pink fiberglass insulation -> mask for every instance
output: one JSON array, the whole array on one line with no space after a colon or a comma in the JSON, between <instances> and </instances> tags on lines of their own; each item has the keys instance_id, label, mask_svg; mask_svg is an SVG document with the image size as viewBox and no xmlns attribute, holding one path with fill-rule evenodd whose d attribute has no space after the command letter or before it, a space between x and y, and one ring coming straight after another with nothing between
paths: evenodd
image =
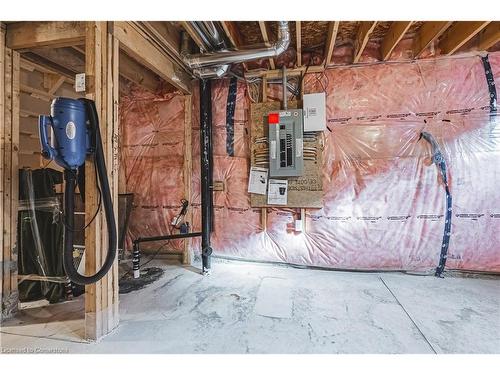
<instances>
[{"instance_id":1,"label":"pink fiberglass insulation","mask_svg":"<svg viewBox=\"0 0 500 375\"><path fill-rule=\"evenodd\" d=\"M126 193L134 193L134 204L130 218L127 236L127 248L131 249L131 241L139 236L143 237L169 234L173 231L170 223L173 217L180 211L181 205L180 201L184 196L183 167L184 159L184 98L176 94L153 94L132 85L132 89L120 98L120 137L121 143L120 159L121 177L125 178ZM171 250L181 250L182 241L171 241L166 247ZM150 244L144 243L140 248L156 248L159 244Z\"/></svg>"},{"instance_id":2,"label":"pink fiberglass insulation","mask_svg":"<svg viewBox=\"0 0 500 375\"><path fill-rule=\"evenodd\" d=\"M299 209L272 208L268 210L267 231L262 229L260 209L252 208L247 190L249 167L249 115L250 101L245 83L238 82L234 127L234 157L226 154L226 109L229 80L213 81L214 181L224 181L225 189L214 193L215 230L211 239L215 254L255 260L264 260L347 269L428 270L438 266L443 234L446 205L444 187L437 168L430 160L430 146L418 137L423 130L432 134L439 143L448 167L448 176L453 202L452 232L446 268L500 272L500 191L500 127L498 117L490 115L490 95L481 58L476 55L399 63L378 64L330 69L320 74L308 74L305 78L305 93L325 91L327 95L327 130L324 134L324 163L323 168L324 208L316 210L307 209L305 233L293 232L293 220L298 217ZM200 228L199 161L199 114L198 91L197 87L193 91L193 197L194 229ZM153 189L164 200L175 206L181 196L165 197L165 187L159 182L154 187L143 185L139 194L146 199ZM500 83L500 53L491 53L489 59L495 80ZM157 213L143 220L142 227L158 227L157 217L166 220L164 215ZM280 85L269 85L268 98L281 98ZM130 231L144 235L132 216ZM174 111L182 111L182 105L163 103ZM182 175L182 156L178 156L181 169L175 173ZM194 250L199 252L199 241L193 241ZM129 121L123 121L122 129L129 127ZM151 173L138 170L138 174Z\"/></svg>"}]
</instances>

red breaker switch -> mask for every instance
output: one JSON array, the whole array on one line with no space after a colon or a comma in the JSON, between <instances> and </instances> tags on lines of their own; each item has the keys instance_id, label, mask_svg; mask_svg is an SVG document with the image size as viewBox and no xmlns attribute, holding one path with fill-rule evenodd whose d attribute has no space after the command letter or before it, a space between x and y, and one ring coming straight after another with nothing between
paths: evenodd
<instances>
[{"instance_id":1,"label":"red breaker switch","mask_svg":"<svg viewBox=\"0 0 500 375\"><path fill-rule=\"evenodd\" d=\"M278 124L279 122L279 113L270 113L268 116L268 124Z\"/></svg>"}]
</instances>

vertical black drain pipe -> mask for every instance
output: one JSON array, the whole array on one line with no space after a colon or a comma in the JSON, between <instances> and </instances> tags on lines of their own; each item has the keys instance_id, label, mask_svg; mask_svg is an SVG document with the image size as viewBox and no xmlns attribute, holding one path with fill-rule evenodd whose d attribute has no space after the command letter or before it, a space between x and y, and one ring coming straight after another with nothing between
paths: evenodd
<instances>
[{"instance_id":1,"label":"vertical black drain pipe","mask_svg":"<svg viewBox=\"0 0 500 375\"><path fill-rule=\"evenodd\" d=\"M212 174L211 170L212 164L212 122L211 99L211 81L202 79L200 82L200 155L201 177L201 202L202 250L202 273L206 274L210 273L212 248L211 249L210 238L212 226L212 215L213 205L211 180Z\"/></svg>"}]
</instances>

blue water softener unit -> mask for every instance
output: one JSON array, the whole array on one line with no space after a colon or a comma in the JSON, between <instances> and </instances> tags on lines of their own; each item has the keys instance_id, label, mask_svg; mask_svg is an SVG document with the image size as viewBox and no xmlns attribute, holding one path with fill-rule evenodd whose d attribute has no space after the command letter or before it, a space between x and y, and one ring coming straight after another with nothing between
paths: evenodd
<instances>
[{"instance_id":1,"label":"blue water softener unit","mask_svg":"<svg viewBox=\"0 0 500 375\"><path fill-rule=\"evenodd\" d=\"M117 240L116 227L100 132L97 111L94 102L85 98L74 99L58 97L51 102L51 116L39 115L39 122L40 137L43 157L54 161L64 169L65 184L64 201L64 221L65 231L63 261L65 271L70 280L77 284L84 285L94 283L101 279L110 269L116 256ZM74 229L74 198L76 183L87 158L93 159L98 177L98 189L101 195L99 200L104 206L108 232L108 252L102 268L95 275L85 276L80 274L75 266L73 258L73 233L79 229ZM49 141L49 131L51 127L53 132L52 146Z\"/></svg>"}]
</instances>

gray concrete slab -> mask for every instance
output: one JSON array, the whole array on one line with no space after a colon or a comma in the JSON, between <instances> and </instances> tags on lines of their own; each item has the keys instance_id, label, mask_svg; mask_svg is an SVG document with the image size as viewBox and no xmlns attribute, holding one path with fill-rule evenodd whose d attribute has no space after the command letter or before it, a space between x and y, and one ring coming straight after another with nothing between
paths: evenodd
<instances>
[{"instance_id":1,"label":"gray concrete slab","mask_svg":"<svg viewBox=\"0 0 500 375\"><path fill-rule=\"evenodd\" d=\"M57 349L80 353L500 353L500 279L475 279L451 277L440 279L430 276L414 276L391 273L360 273L307 270L234 262L215 262L212 276L204 277L189 268L173 265L165 265L165 275L147 288L120 296L120 327L97 343L85 343L81 338L83 333L82 300L24 311L1 328L1 345L4 351L34 349Z\"/></svg>"}]
</instances>

